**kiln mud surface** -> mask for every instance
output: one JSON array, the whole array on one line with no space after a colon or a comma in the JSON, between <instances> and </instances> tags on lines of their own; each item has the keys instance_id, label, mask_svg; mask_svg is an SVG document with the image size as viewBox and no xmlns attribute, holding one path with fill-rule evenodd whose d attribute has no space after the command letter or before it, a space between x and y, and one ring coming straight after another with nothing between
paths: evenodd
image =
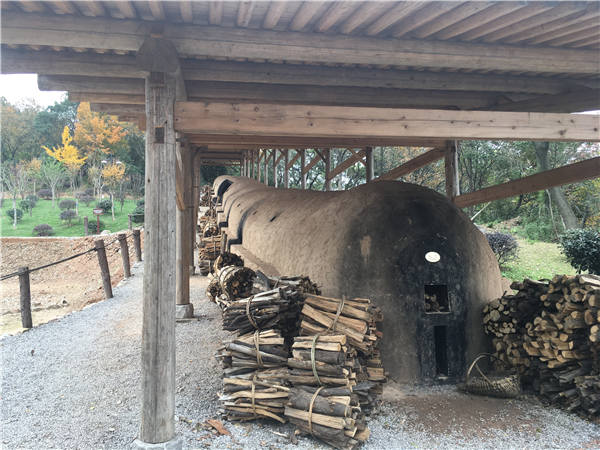
<instances>
[{"instance_id":1,"label":"kiln mud surface","mask_svg":"<svg viewBox=\"0 0 600 450\"><path fill-rule=\"evenodd\" d=\"M17 336L7 336L0 340L2 356L2 397L0 401L1 447L8 449L70 448L91 449L127 449L138 432L140 400L140 344L143 265L135 265L133 277L114 288L115 298L95 304ZM385 386L383 407L368 420L372 434L363 449L445 448L556 448L567 449L600 447L600 427L559 410L544 407L530 399L509 401L468 396L458 392L452 386L416 388L391 383ZM243 424L223 422L231 436L216 436L205 423L209 418L219 419L217 393L221 385L221 369L213 355L226 333L221 330L221 320L219 308L205 298L206 277L192 276L191 293L197 320L177 323L176 429L185 449L200 448L223 449L322 449L329 448L307 437L300 438L296 446L287 439L293 427L261 421Z\"/></svg>"}]
</instances>

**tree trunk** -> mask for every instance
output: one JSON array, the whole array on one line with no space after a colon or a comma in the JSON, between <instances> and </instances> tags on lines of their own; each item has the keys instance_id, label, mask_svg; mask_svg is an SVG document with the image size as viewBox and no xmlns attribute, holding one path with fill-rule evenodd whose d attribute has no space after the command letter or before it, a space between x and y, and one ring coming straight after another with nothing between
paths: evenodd
<instances>
[{"instance_id":1,"label":"tree trunk","mask_svg":"<svg viewBox=\"0 0 600 450\"><path fill-rule=\"evenodd\" d=\"M16 209L17 211L16 200L16 196L17 195L13 196L13 229L16 229L17 223L17 216Z\"/></svg>"},{"instance_id":2,"label":"tree trunk","mask_svg":"<svg viewBox=\"0 0 600 450\"><path fill-rule=\"evenodd\" d=\"M110 193L111 202L111 206L112 220L115 221L114 210L114 195L112 190Z\"/></svg>"},{"instance_id":3,"label":"tree trunk","mask_svg":"<svg viewBox=\"0 0 600 450\"><path fill-rule=\"evenodd\" d=\"M579 228L579 223L572 209L567 200L561 187L557 186L549 188L551 198L555 203L564 222L566 229ZM539 172L542 172L550 169L548 158L549 142L534 142L534 145Z\"/></svg>"},{"instance_id":4,"label":"tree trunk","mask_svg":"<svg viewBox=\"0 0 600 450\"><path fill-rule=\"evenodd\" d=\"M53 185L51 185L52 199L52 206L54 209L55 205L55 186Z\"/></svg>"}]
</instances>

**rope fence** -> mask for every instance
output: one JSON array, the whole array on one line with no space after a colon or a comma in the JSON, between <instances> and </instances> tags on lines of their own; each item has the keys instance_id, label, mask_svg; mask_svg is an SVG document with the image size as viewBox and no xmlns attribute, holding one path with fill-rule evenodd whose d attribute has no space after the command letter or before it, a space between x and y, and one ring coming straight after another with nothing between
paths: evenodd
<instances>
[{"instance_id":1,"label":"rope fence","mask_svg":"<svg viewBox=\"0 0 600 450\"><path fill-rule=\"evenodd\" d=\"M106 299L113 297L109 266L106 254L106 249L116 243L119 243L122 258L124 277L128 279L131 275L128 240L132 236L136 259L138 262L142 261L141 236L140 228L136 228L129 233L119 233L116 237L106 244L102 238L94 240L94 247L54 262L42 265L31 269L27 266L21 267L16 271L11 273L0 276L0 282L17 276L19 277L21 321L23 328L32 328L30 277L30 273L54 266L80 257L93 252L97 253L104 291Z\"/></svg>"}]
</instances>

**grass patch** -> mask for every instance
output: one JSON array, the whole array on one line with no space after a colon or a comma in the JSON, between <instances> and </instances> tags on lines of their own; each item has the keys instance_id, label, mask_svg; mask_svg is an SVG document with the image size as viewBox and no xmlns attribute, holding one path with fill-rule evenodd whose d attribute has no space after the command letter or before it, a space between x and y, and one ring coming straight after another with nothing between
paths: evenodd
<instances>
[{"instance_id":1,"label":"grass patch","mask_svg":"<svg viewBox=\"0 0 600 450\"><path fill-rule=\"evenodd\" d=\"M24 212L23 218L17 223L17 227L13 229L12 220L7 214L7 210L12 209L12 199L4 199L0 221L0 235L6 237L33 237L33 228L37 225L45 223L51 226L54 231L54 236L85 236L83 217L87 216L90 222L95 222L96 219L92 211L95 207L96 201L87 206L82 203L79 204L79 216L73 220L71 227L59 218L61 210L57 207L60 199L56 199L56 206L52 208L52 201L39 199L30 216L28 212ZM110 213L106 213L101 216L101 220L107 229L114 232L128 228L128 214L132 212L136 206L136 200L126 199L121 213L120 202L115 201L115 219L114 223Z\"/></svg>"},{"instance_id":2,"label":"grass patch","mask_svg":"<svg viewBox=\"0 0 600 450\"><path fill-rule=\"evenodd\" d=\"M550 279L557 274L563 274L572 275L576 274L576 269L571 266L567 261L565 257L560 251L558 244L546 242L533 242L522 239L518 239L519 247L518 259L508 264L502 271L502 275L508 279L522 281L525 277L536 280L541 279Z\"/></svg>"}]
</instances>

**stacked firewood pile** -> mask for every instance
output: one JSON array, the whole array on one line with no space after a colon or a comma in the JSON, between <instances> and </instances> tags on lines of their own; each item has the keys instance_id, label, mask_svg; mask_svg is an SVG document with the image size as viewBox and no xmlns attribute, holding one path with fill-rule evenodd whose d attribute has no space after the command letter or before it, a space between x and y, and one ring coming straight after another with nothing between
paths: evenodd
<instances>
[{"instance_id":1,"label":"stacked firewood pile","mask_svg":"<svg viewBox=\"0 0 600 450\"><path fill-rule=\"evenodd\" d=\"M243 267L244 263L243 259L238 255L234 253L228 252L223 252L215 259L213 267L213 271L216 272L226 266L236 266Z\"/></svg>"},{"instance_id":2,"label":"stacked firewood pile","mask_svg":"<svg viewBox=\"0 0 600 450\"><path fill-rule=\"evenodd\" d=\"M285 408L285 416L297 427L299 432L313 435L336 448L353 449L368 438L369 433L358 397L352 390L357 381L352 369L355 365L356 350L348 345L346 334L331 335L300 336L295 338L292 348L292 358L287 359L290 370L289 380L294 387L290 392L288 402Z\"/></svg>"},{"instance_id":3,"label":"stacked firewood pile","mask_svg":"<svg viewBox=\"0 0 600 450\"><path fill-rule=\"evenodd\" d=\"M371 411L376 404L382 391L382 383L386 381L386 376L383 368L378 345L383 335L377 328L377 324L383 320L383 315L380 309L371 304L369 299L356 298L350 299L337 299L313 295L306 297L301 313L300 334L304 336L312 336L329 332L342 334L346 336L353 355L353 375L355 379L355 386L353 390L359 397L361 407L367 412Z\"/></svg>"},{"instance_id":4,"label":"stacked firewood pile","mask_svg":"<svg viewBox=\"0 0 600 450\"><path fill-rule=\"evenodd\" d=\"M284 340L279 331L271 329L262 331L257 331L234 337L230 341L226 342L217 355L222 361L224 369L223 391L219 398L222 403L223 413L228 420L252 420L260 417L271 418L284 423L283 413L288 397L289 387L286 386L287 372L286 364L288 351L285 347Z\"/></svg>"},{"instance_id":5,"label":"stacked firewood pile","mask_svg":"<svg viewBox=\"0 0 600 450\"><path fill-rule=\"evenodd\" d=\"M202 235L203 237L207 237L216 236L220 234L220 231L218 226L216 220L210 219L212 220L207 221L202 231Z\"/></svg>"},{"instance_id":6,"label":"stacked firewood pile","mask_svg":"<svg viewBox=\"0 0 600 450\"><path fill-rule=\"evenodd\" d=\"M517 294L504 296L485 307L483 320L486 333L492 335L496 356L521 372L534 389L548 402L589 417L600 418L600 375L598 333L600 329L599 313L600 299L600 277L589 275L565 276L558 275L548 282L537 282L530 280L512 284L511 288L518 290Z\"/></svg>"},{"instance_id":7,"label":"stacked firewood pile","mask_svg":"<svg viewBox=\"0 0 600 450\"><path fill-rule=\"evenodd\" d=\"M214 274L207 288L207 294L211 300L216 302L223 308L235 300L251 296L255 272L248 268L237 266L224 266Z\"/></svg>"},{"instance_id":8,"label":"stacked firewood pile","mask_svg":"<svg viewBox=\"0 0 600 450\"><path fill-rule=\"evenodd\" d=\"M200 261L215 261L221 252L221 242L222 240L220 235L205 238L201 238L199 245L198 256Z\"/></svg>"},{"instance_id":9,"label":"stacked firewood pile","mask_svg":"<svg viewBox=\"0 0 600 450\"><path fill-rule=\"evenodd\" d=\"M200 206L205 207L210 207L211 205L212 190L210 185L205 185L201 187L200 198Z\"/></svg>"}]
</instances>

